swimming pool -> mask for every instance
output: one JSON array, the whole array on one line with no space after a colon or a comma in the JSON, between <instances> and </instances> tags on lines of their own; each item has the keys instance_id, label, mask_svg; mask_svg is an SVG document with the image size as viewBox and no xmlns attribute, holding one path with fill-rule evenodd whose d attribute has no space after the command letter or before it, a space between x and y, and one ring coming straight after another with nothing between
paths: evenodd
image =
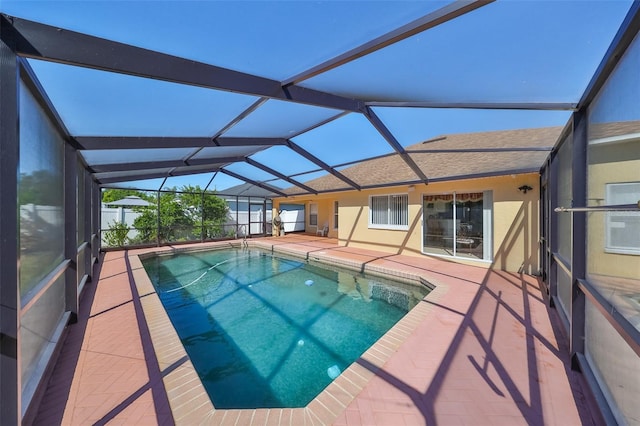
<instances>
[{"instance_id":1,"label":"swimming pool","mask_svg":"<svg viewBox=\"0 0 640 426\"><path fill-rule=\"evenodd\" d=\"M258 250L236 249L186 253L144 259L143 264L210 397L216 408L303 407L425 296L428 291L425 287L397 283L342 270L323 268L300 259L280 257Z\"/></svg>"}]
</instances>

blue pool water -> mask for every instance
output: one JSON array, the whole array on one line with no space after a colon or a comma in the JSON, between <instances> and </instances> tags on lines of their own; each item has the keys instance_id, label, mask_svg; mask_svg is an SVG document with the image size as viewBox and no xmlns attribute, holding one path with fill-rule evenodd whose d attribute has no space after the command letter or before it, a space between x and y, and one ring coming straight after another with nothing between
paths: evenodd
<instances>
[{"instance_id":1,"label":"blue pool water","mask_svg":"<svg viewBox=\"0 0 640 426\"><path fill-rule=\"evenodd\" d=\"M259 250L240 249L185 253L177 255L148 258L143 263L176 330L215 407L220 408L303 407L307 404L425 296L428 291L425 287L396 283L351 272L321 268L303 261L279 257Z\"/></svg>"}]
</instances>

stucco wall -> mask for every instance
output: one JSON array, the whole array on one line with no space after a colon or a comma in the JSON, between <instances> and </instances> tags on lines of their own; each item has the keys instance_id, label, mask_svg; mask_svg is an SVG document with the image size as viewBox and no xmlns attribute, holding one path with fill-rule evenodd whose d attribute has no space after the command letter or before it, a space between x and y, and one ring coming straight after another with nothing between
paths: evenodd
<instances>
[{"instance_id":1,"label":"stucco wall","mask_svg":"<svg viewBox=\"0 0 640 426\"><path fill-rule=\"evenodd\" d=\"M322 228L324 224L328 224L329 228L329 235L327 236L337 238L337 232L334 228L333 221L333 202L336 198L325 198L317 197L309 201L306 206L307 218L306 217L307 225L307 232L316 233L318 229ZM309 214L310 210L309 205L311 203L318 203L318 215L317 226L313 226L309 225Z\"/></svg>"},{"instance_id":2,"label":"stucco wall","mask_svg":"<svg viewBox=\"0 0 640 426\"><path fill-rule=\"evenodd\" d=\"M422 256L422 195L456 192L480 192L489 190L493 192L493 254L491 262L467 259L447 257L458 262L512 271L521 271L531 274L539 273L539 174L528 174L446 182L432 183L428 185L416 185L410 191L408 186L403 186L370 190L342 192L284 199L274 199L274 207L283 202L318 202L318 225L329 222L329 236L339 239L339 245L377 250L389 253ZM397 194L409 195L409 230L369 229L369 196L375 195ZM339 203L339 228L336 232L333 226L333 203L336 199ZM524 194L516 189L525 183L534 189ZM307 232L315 233L315 227L307 226Z\"/></svg>"},{"instance_id":3,"label":"stucco wall","mask_svg":"<svg viewBox=\"0 0 640 426\"><path fill-rule=\"evenodd\" d=\"M617 183L636 182L640 181L640 140L623 144L615 144L590 147L589 152L588 179L588 200L591 205L605 205L606 191L606 183ZM640 256L631 254L622 254L605 252L605 221L606 217L605 213L588 213L587 218L588 229L587 264L588 273L628 278L637 279L640 272Z\"/></svg>"}]
</instances>

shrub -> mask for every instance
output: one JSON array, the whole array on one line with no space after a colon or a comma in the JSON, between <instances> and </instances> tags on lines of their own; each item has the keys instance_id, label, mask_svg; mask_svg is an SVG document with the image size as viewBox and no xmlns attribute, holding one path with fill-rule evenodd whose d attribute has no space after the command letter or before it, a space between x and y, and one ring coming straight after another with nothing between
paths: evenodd
<instances>
[{"instance_id":1,"label":"shrub","mask_svg":"<svg viewBox=\"0 0 640 426\"><path fill-rule=\"evenodd\" d=\"M105 231L104 236L104 241L107 246L112 247L123 247L126 243L128 239L128 235L130 228L126 224L117 221L113 221L110 225L109 230Z\"/></svg>"}]
</instances>

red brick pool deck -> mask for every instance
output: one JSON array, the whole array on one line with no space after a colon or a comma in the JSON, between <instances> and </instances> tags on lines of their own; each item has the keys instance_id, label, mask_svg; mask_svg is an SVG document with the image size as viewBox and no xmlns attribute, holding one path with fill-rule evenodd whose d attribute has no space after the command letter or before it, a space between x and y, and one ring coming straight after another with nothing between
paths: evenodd
<instances>
[{"instance_id":1,"label":"red brick pool deck","mask_svg":"<svg viewBox=\"0 0 640 426\"><path fill-rule=\"evenodd\" d=\"M78 322L68 327L66 339L35 417L35 424L94 425L170 425L174 424L247 425L437 425L592 425L600 423L580 374L570 370L568 349L554 310L548 308L536 277L458 264L427 256L413 257L338 246L336 240L306 235L290 235L283 237L250 240L252 245L353 266L364 265L365 269L420 277L437 287L416 308L347 370L305 409L217 410L201 394L201 387L182 348L165 352L157 348L164 337L175 332L169 327L160 328L153 317L165 315L150 302L156 295L135 283L142 272L134 259L145 250L109 252L103 256L97 282L88 285L83 295Z\"/></svg>"}]
</instances>

